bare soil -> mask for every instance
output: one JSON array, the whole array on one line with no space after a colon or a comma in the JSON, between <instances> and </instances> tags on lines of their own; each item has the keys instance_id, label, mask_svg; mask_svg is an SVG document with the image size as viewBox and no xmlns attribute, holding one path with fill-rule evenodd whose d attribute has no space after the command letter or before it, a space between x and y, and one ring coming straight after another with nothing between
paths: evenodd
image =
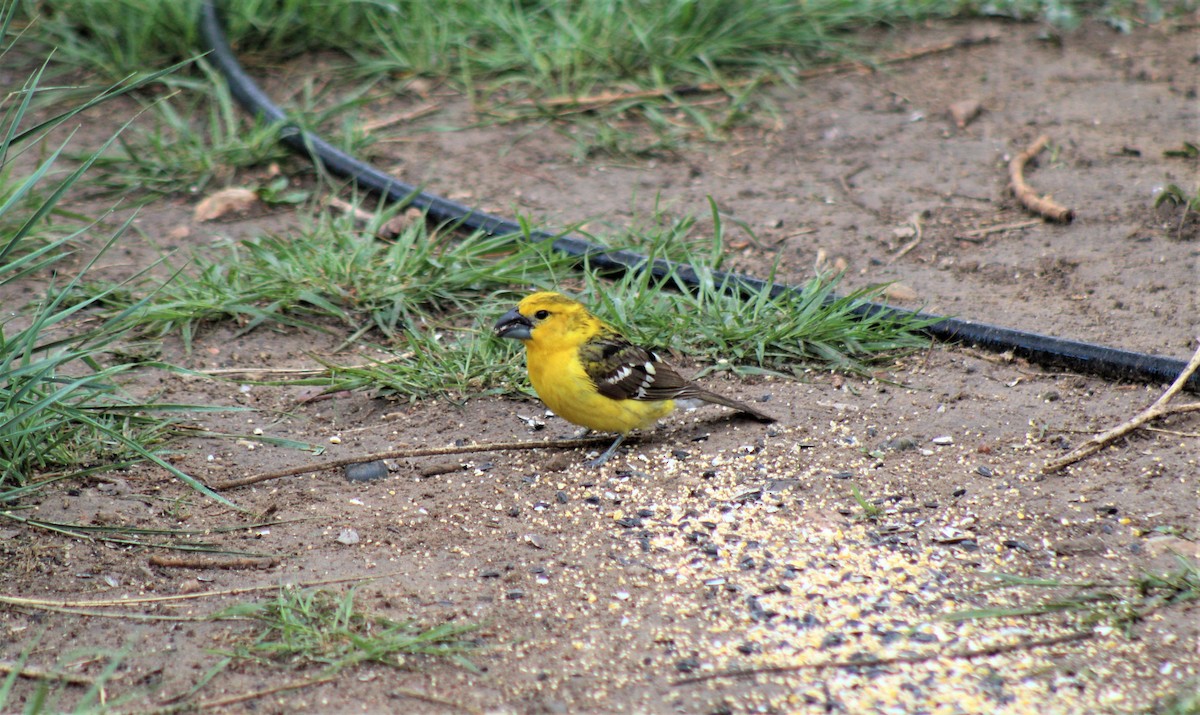
<instances>
[{"instance_id":1,"label":"bare soil","mask_svg":"<svg viewBox=\"0 0 1200 715\"><path fill-rule=\"evenodd\" d=\"M1079 641L1035 645L1072 631L1067 617L946 621L945 614L982 606L1029 605L1073 590L987 590L993 573L1109 585L1172 568L1176 552L1196 560L1200 417L1168 418L1058 475L1041 475L1043 462L1151 403L1163 388L1053 372L972 349L937 347L881 369L877 380L812 372L805 381L707 379L707 387L756 401L780 419L772 428L734 419L714 408L674 416L597 471L583 467L584 451L559 449L392 460L389 479L349 483L338 469L228 491L239 507L280 523L197 537L228 548L279 555L263 569L184 569L151 565L156 550L85 541L6 524L0 535L4 594L71 602L191 594L196 599L123 607L121 613L200 615L268 594L200 597L206 591L357 578L360 606L395 619L478 624L474 671L443 661L411 659L402 667L360 666L329 682L211 708L215 712L511 712L1086 713L1143 711L1161 696L1194 686L1200 667L1196 603L1160 608L1125 632L1103 627ZM469 108L456 98L434 96L442 111L386 136L373 161L431 190L505 214L520 212L551 224L619 225L646 217L657 200L675 214L707 215L707 196L753 231L730 236L735 268L762 276L778 260L781 278L797 283L841 259L849 286L898 281L909 307L1186 359L1200 334L1197 222L1173 208L1153 209L1154 191L1172 182L1194 192L1198 164L1162 153L1200 138L1197 97L1200 32L1183 24L1120 35L1098 25L1049 39L1038 26L972 21L879 34L879 42L904 50L987 33L995 41L867 72L832 76L768 90L772 110L733 130L727 141L641 159L572 161L570 138L547 127L513 124L443 133L435 127L470 124ZM167 401L249 406L255 412L199 419L207 427L307 440L338 459L400 447L568 436L573 428L554 417L536 434L521 417L543 413L540 404L495 399L397 404L355 393L302 403L304 391L149 375L129 388ZM118 676L105 690L119 711L152 709L193 687L250 626L238 623L150 621L7 607L0 611L0 659L11 662L36 637L29 664L95 676L103 663L78 655L83 647L126 648ZM43 490L20 514L51 521L203 530L256 520L205 500L156 469L140 468ZM169 340L164 356L197 368L306 367L341 341L288 330L258 330L242 337L221 326L202 336L190 356ZM176 445L179 468L213 482L319 459L278 447L199 439ZM276 214L245 222L193 224L190 203L170 200L144 209L137 227L157 245L288 229L292 217ZM1042 133L1053 141L1026 178L1078 214L1071 225L1034 222L1006 191L1006 160ZM319 676L319 668L240 663L219 674L196 698L213 701ZM961 129L946 114L951 103L975 99L984 112ZM109 270L138 265L152 252L133 239ZM269 83L281 87L312 68L297 60ZM739 669L775 667L781 672L683 681ZM19 708L35 687L22 681L12 704ZM853 659L918 659L851 667ZM399 101L376 108L379 117L406 109ZM972 229L1023 224L984 236Z\"/></svg>"}]
</instances>

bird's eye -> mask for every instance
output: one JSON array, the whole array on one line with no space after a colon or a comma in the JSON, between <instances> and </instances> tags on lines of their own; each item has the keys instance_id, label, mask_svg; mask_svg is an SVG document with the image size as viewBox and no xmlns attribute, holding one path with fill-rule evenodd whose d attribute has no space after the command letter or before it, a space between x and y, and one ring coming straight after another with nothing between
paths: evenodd
<instances>
[{"instance_id":1,"label":"bird's eye","mask_svg":"<svg viewBox=\"0 0 1200 715\"><path fill-rule=\"evenodd\" d=\"M543 320L550 316L550 312L547 310L540 310L535 313L534 317L539 320Z\"/></svg>"}]
</instances>

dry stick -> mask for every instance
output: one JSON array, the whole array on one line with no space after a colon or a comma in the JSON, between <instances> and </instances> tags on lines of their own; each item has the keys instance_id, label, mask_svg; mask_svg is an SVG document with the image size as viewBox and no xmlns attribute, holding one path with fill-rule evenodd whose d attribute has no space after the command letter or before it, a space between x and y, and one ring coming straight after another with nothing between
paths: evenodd
<instances>
[{"instance_id":1,"label":"dry stick","mask_svg":"<svg viewBox=\"0 0 1200 715\"><path fill-rule=\"evenodd\" d=\"M219 708L284 692L332 682L337 679L335 675L328 675L302 681L297 681L263 689L196 703L190 702L179 703L139 712L143 715L167 715L180 712Z\"/></svg>"},{"instance_id":2,"label":"dry stick","mask_svg":"<svg viewBox=\"0 0 1200 715\"><path fill-rule=\"evenodd\" d=\"M1040 225L1044 222L1040 220L1029 220L1019 222L989 226L965 231L955 236L956 239L977 242L981 239L994 233L999 233L1023 229Z\"/></svg>"},{"instance_id":3,"label":"dry stick","mask_svg":"<svg viewBox=\"0 0 1200 715\"><path fill-rule=\"evenodd\" d=\"M138 711L144 715L171 715L175 713L218 708L264 697L278 693L332 682L338 679L334 674L303 681L299 681L251 692L198 702L180 702L145 711ZM460 704L402 688L396 688L396 692L407 697L470 713L480 712Z\"/></svg>"},{"instance_id":4,"label":"dry stick","mask_svg":"<svg viewBox=\"0 0 1200 715\"><path fill-rule=\"evenodd\" d=\"M482 712L481 710L462 704L439 698L434 696L404 688L393 688L392 692L417 700L473 714Z\"/></svg>"},{"instance_id":5,"label":"dry stick","mask_svg":"<svg viewBox=\"0 0 1200 715\"><path fill-rule=\"evenodd\" d=\"M718 679L789 673L812 670L860 668L893 665L920 664L941 657L958 660L995 656L1032 648L1049 647L1084 640L1095 636L1095 631L1079 631L1064 635L1048 638L1023 641L948 654L934 653L923 655L905 656L847 661L843 660L727 671L689 678L676 681L673 685L677 686L697 683Z\"/></svg>"},{"instance_id":6,"label":"dry stick","mask_svg":"<svg viewBox=\"0 0 1200 715\"><path fill-rule=\"evenodd\" d=\"M1041 472L1047 474L1053 473L1098 451L1109 444L1134 431L1147 422L1169 414L1200 411L1200 402L1196 402L1172 406L1167 403L1180 391L1200 365L1200 347L1198 347L1188 364L1168 389L1150 406L1130 419L1104 432L1094 436L1067 455L1046 463Z\"/></svg>"},{"instance_id":7,"label":"dry stick","mask_svg":"<svg viewBox=\"0 0 1200 715\"><path fill-rule=\"evenodd\" d=\"M206 484L209 488L220 491L285 477L304 474L380 460L430 456L439 456L483 452L525 450L547 448L567 448L591 446L612 441L607 438L588 438L561 440L550 442L546 441L504 442L435 448L406 448L335 460L322 463L314 463L286 469Z\"/></svg>"},{"instance_id":8,"label":"dry stick","mask_svg":"<svg viewBox=\"0 0 1200 715\"><path fill-rule=\"evenodd\" d=\"M1048 135L1042 135L1022 152L1014 157L1009 164L1010 185L1013 192L1022 205L1034 213L1050 220L1062 223L1070 223L1074 217L1074 211L1038 194L1025 182L1023 174L1025 165L1042 151L1049 142Z\"/></svg>"},{"instance_id":9,"label":"dry stick","mask_svg":"<svg viewBox=\"0 0 1200 715\"><path fill-rule=\"evenodd\" d=\"M389 127L395 124L412 121L441 110L441 105L436 103L431 103L406 112L365 122L359 128L368 133Z\"/></svg>"},{"instance_id":10,"label":"dry stick","mask_svg":"<svg viewBox=\"0 0 1200 715\"><path fill-rule=\"evenodd\" d=\"M59 681L74 685L87 686L93 686L96 681L87 677L73 674L56 672L28 666L19 668L15 663L5 662L0 662L0 673L9 674L15 672L20 677L33 680L48 681Z\"/></svg>"},{"instance_id":11,"label":"dry stick","mask_svg":"<svg viewBox=\"0 0 1200 715\"><path fill-rule=\"evenodd\" d=\"M200 556L176 556L154 555L149 558L149 565L168 568L223 569L258 569L271 567L279 563L279 559L275 557L247 557L228 559L222 559Z\"/></svg>"},{"instance_id":12,"label":"dry stick","mask_svg":"<svg viewBox=\"0 0 1200 715\"><path fill-rule=\"evenodd\" d=\"M200 616L153 614L146 613L122 611L113 611L51 606L42 605L35 608L39 611L85 616L96 618L123 619L135 621L201 622L208 622L213 619L208 615ZM32 611L35 607L31 606L17 606Z\"/></svg>"},{"instance_id":13,"label":"dry stick","mask_svg":"<svg viewBox=\"0 0 1200 715\"><path fill-rule=\"evenodd\" d=\"M602 93L585 97L559 97L540 100L536 99L522 100L514 104L535 105L544 107L583 106L591 108L622 101L657 98L670 94L680 95L705 93L748 86L753 83L762 81L762 78L730 83L705 83L647 90ZM910 50L885 57L874 63L879 66L907 61L971 46L989 43L997 39L996 34L961 38L950 42ZM844 62L798 72L797 76L802 79L808 79L854 71L871 71L871 66L858 62Z\"/></svg>"},{"instance_id":14,"label":"dry stick","mask_svg":"<svg viewBox=\"0 0 1200 715\"><path fill-rule=\"evenodd\" d=\"M274 375L303 377L324 375L330 371L326 368L225 368L221 369L202 370L196 372L210 377L231 376L261 377ZM348 369L361 369L381 365L389 364L412 357L415 353L407 352L402 354L391 356L368 363L348 366Z\"/></svg>"},{"instance_id":15,"label":"dry stick","mask_svg":"<svg viewBox=\"0 0 1200 715\"><path fill-rule=\"evenodd\" d=\"M908 223L913 227L915 235L913 239L891 256L887 262L889 265L913 250L922 242L922 229L920 217L920 213L914 213L909 219Z\"/></svg>"},{"instance_id":16,"label":"dry stick","mask_svg":"<svg viewBox=\"0 0 1200 715\"><path fill-rule=\"evenodd\" d=\"M38 608L82 608L120 606L157 603L186 600L193 600L212 597L233 596L275 589L285 586L305 588L358 581L376 580L398 574L398 571L368 576L343 577L288 584L272 584L186 594L123 599L93 600L83 600L75 601L42 599L0 595L0 604Z\"/></svg>"}]
</instances>

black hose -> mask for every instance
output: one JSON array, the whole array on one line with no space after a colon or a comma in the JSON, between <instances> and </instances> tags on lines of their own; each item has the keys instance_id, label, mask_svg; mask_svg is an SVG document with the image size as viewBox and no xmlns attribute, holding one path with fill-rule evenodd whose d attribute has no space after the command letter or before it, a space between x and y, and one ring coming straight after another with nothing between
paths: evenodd
<instances>
[{"instance_id":1,"label":"black hose","mask_svg":"<svg viewBox=\"0 0 1200 715\"><path fill-rule=\"evenodd\" d=\"M427 213L430 219L489 234L522 234L523 228L519 224L417 189L339 150L316 135L302 130L288 119L240 65L228 44L213 0L206 0L201 13L200 35L209 53L207 57L228 80L232 94L247 111L282 125L281 140L294 151L308 156L314 163L333 174L352 179L360 187L379 194L394 202L405 202ZM884 314L936 321L923 330L931 337L942 341L968 343L996 352L1006 351L1044 366L1055 366L1111 378L1153 382L1171 382L1185 369L1186 361L1038 334L956 318L939 316L866 302L854 311L861 316ZM529 234L534 241L550 241L554 250L586 260L593 267L610 272L650 271L654 278L670 278L689 287L698 287L700 278L691 266L648 257L629 250L611 250L572 235L556 235L536 229ZM747 295L769 289L771 296L801 292L797 287L765 281L745 275L716 271L711 276L714 283ZM1187 382L1188 390L1200 392L1200 372Z\"/></svg>"}]
</instances>

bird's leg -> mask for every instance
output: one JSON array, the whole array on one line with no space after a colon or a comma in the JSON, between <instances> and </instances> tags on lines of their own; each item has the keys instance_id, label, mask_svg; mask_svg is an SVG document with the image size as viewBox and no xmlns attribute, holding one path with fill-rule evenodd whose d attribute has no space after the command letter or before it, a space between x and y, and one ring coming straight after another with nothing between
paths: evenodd
<instances>
[{"instance_id":1,"label":"bird's leg","mask_svg":"<svg viewBox=\"0 0 1200 715\"><path fill-rule=\"evenodd\" d=\"M624 434L618 436L606 451L594 460L587 462L587 466L592 467L598 467L606 462L615 452L619 445L623 442L625 435Z\"/></svg>"}]
</instances>

